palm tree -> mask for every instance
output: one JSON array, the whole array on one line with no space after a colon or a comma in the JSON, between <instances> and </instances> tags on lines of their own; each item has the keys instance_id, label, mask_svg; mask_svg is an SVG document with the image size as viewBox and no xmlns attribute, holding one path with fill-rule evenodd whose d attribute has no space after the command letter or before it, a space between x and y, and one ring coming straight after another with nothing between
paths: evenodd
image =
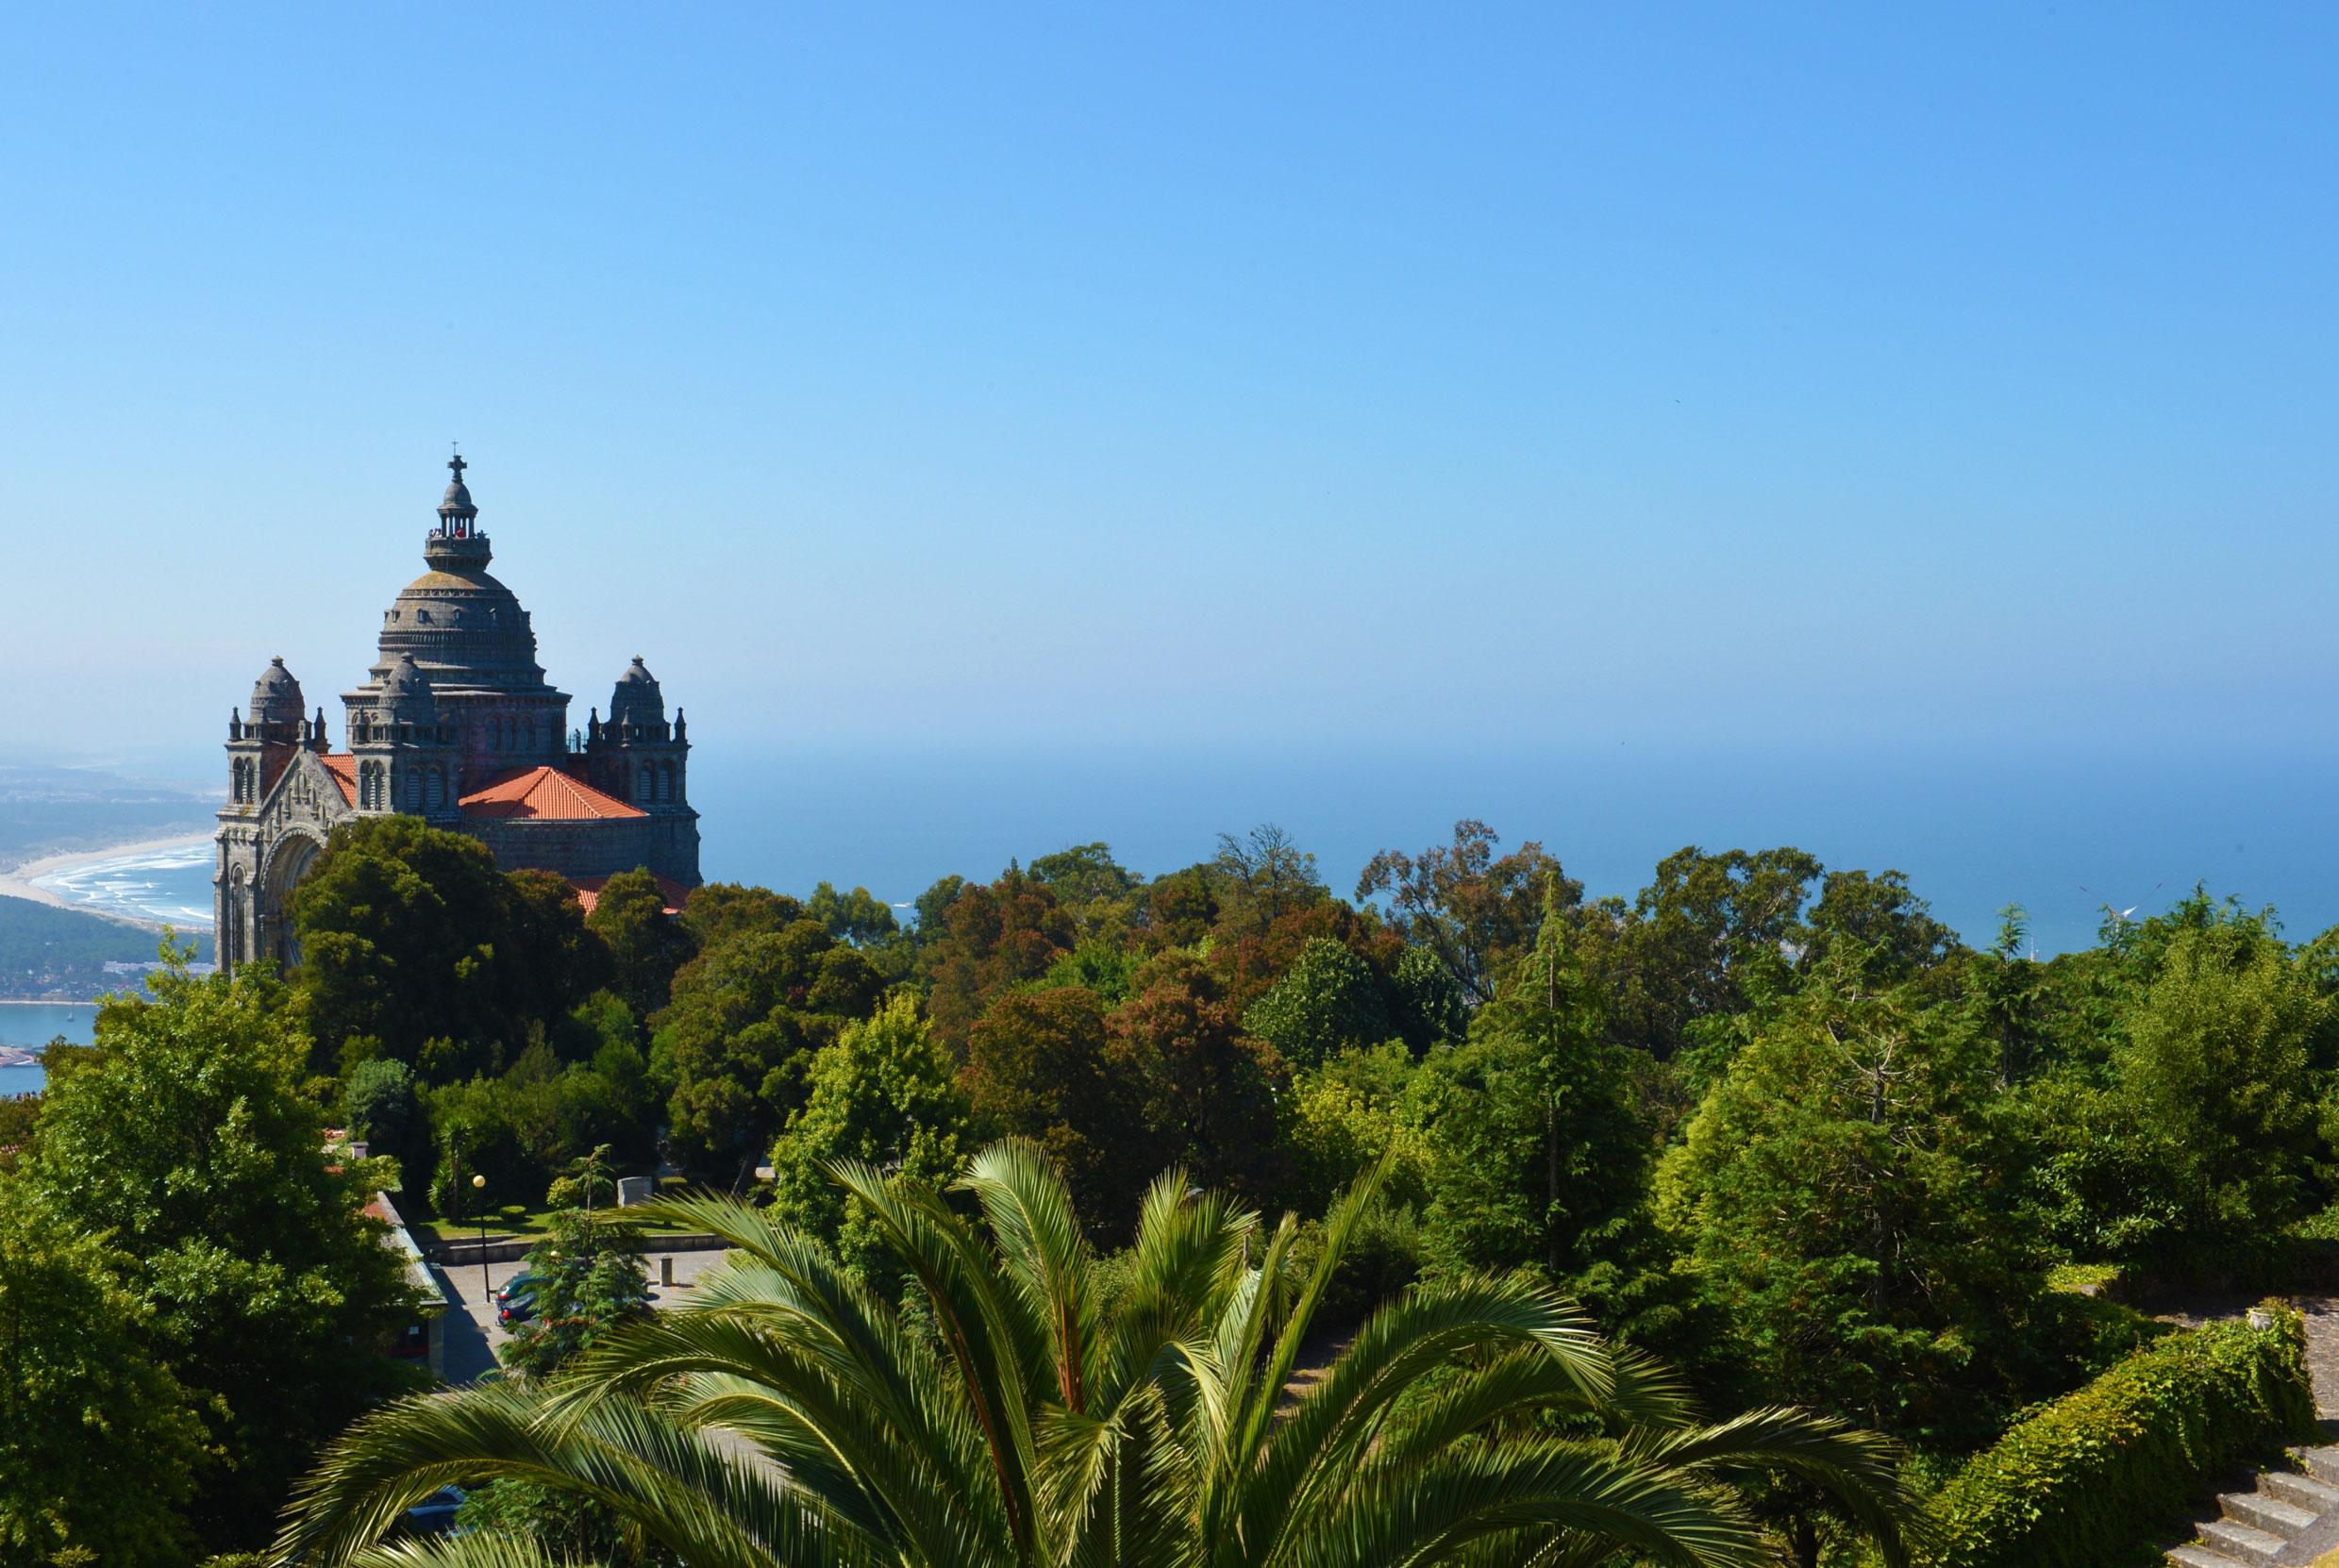
<instances>
[{"instance_id":1,"label":"palm tree","mask_svg":"<svg viewBox=\"0 0 2339 1568\"><path fill-rule=\"evenodd\" d=\"M636 1552L701 1568L1378 1568L1437 1563L1575 1568L1624 1558L1699 1567L1776 1561L1776 1551L1728 1483L1735 1475L1770 1470L1817 1486L1900 1564L1905 1509L1889 1443L1828 1418L1777 1409L1698 1426L1677 1379L1646 1358L1603 1344L1571 1303L1526 1278L1460 1277L1418 1285L1378 1309L1304 1397L1285 1395L1320 1297L1378 1182L1369 1176L1327 1216L1322 1258L1298 1278L1287 1216L1253 1268L1245 1262L1257 1217L1170 1173L1152 1185L1116 1292L1088 1248L1064 1183L1033 1147L1011 1141L981 1152L957 1184L980 1213L973 1219L931 1188L855 1164L835 1171L914 1287L898 1307L838 1266L819 1244L740 1203L707 1196L663 1206L663 1217L721 1236L735 1255L679 1309L621 1332L541 1387L480 1384L385 1408L337 1442L295 1501L277 1550L303 1563L510 1568L552 1560L528 1543L476 1539L375 1548L404 1510L443 1485L513 1476L597 1500Z\"/></svg>"}]
</instances>

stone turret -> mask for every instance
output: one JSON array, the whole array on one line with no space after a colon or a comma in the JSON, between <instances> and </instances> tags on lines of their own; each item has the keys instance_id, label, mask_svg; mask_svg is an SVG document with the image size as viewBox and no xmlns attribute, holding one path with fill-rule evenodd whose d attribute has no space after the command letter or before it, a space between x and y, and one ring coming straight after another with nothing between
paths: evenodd
<instances>
[{"instance_id":1,"label":"stone turret","mask_svg":"<svg viewBox=\"0 0 2339 1568\"><path fill-rule=\"evenodd\" d=\"M299 683L278 655L263 672L253 687L246 719L241 711L231 712L227 744L230 773L230 808L256 808L298 752L304 749L322 751L325 744L322 710L312 726L305 714L305 699Z\"/></svg>"},{"instance_id":2,"label":"stone turret","mask_svg":"<svg viewBox=\"0 0 2339 1568\"><path fill-rule=\"evenodd\" d=\"M585 733L588 777L595 787L649 812L688 812L687 785L688 743L680 730L667 723L660 686L638 655L615 683L608 721L593 715Z\"/></svg>"}]
</instances>

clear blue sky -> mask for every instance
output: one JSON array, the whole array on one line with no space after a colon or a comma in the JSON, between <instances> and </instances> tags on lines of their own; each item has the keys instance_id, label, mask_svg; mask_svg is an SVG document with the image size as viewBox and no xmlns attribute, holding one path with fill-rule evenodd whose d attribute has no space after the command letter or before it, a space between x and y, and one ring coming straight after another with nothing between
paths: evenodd
<instances>
[{"instance_id":1,"label":"clear blue sky","mask_svg":"<svg viewBox=\"0 0 2339 1568\"><path fill-rule=\"evenodd\" d=\"M0 55L0 451L6 452L6 652L17 740L208 769L228 709L277 652L326 704L361 674L382 607L415 569L450 437L460 437L502 574L536 613L547 665L583 708L642 652L711 742L1274 745L1655 741L2081 748L2187 734L2244 745L2324 726L2339 692L2332 541L2339 41L2329 7L444 7L25 8Z\"/></svg>"}]
</instances>

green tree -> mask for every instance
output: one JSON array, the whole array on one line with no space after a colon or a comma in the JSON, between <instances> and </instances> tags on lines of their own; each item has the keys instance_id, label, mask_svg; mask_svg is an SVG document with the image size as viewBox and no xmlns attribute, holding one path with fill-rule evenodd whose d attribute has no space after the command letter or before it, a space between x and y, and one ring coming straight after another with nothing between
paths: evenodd
<instances>
[{"instance_id":1,"label":"green tree","mask_svg":"<svg viewBox=\"0 0 2339 1568\"><path fill-rule=\"evenodd\" d=\"M1801 955L1803 968L1817 969L1844 954L1875 984L1894 984L1911 980L1934 969L1963 948L1954 931L1930 916L1929 905L1913 892L1904 874L1889 870L1875 876L1863 871L1829 872L1822 880L1820 896L1811 911Z\"/></svg>"},{"instance_id":2,"label":"green tree","mask_svg":"<svg viewBox=\"0 0 2339 1568\"><path fill-rule=\"evenodd\" d=\"M1408 944L1393 970L1390 982L1393 1020L1417 1056L1433 1045L1457 1042L1465 1036L1468 1020L1467 1006L1446 965L1428 949Z\"/></svg>"},{"instance_id":3,"label":"green tree","mask_svg":"<svg viewBox=\"0 0 2339 1568\"><path fill-rule=\"evenodd\" d=\"M896 933L898 925L890 907L875 898L865 887L857 886L848 892L842 893L826 880L817 885L805 906L806 917L820 925L831 937L864 948Z\"/></svg>"},{"instance_id":4,"label":"green tree","mask_svg":"<svg viewBox=\"0 0 2339 1568\"><path fill-rule=\"evenodd\" d=\"M1406 940L1433 953L1445 965L1467 1005L1475 1006L1494 998L1505 960L1531 946L1548 909L1570 909L1581 900L1581 885L1565 877L1559 862L1533 842L1497 859L1498 837L1482 822L1468 819L1456 823L1452 845L1428 847L1418 859L1390 849L1376 855L1359 878L1357 900L1387 895L1393 926Z\"/></svg>"},{"instance_id":5,"label":"green tree","mask_svg":"<svg viewBox=\"0 0 2339 1568\"><path fill-rule=\"evenodd\" d=\"M1657 1188L1663 1218L1686 1244L1697 1285L1729 1326L1758 1384L1775 1395L1867 1414L1872 1423L1955 1441L1986 1433L1992 1413L2019 1401L2006 1372L2040 1297L2043 1255L2012 1185L2024 1161L2010 1144L1997 1094L1995 1052L1951 1008L1921 1009L1908 993L1865 993L1839 972L1819 976L1744 1047L1661 1167Z\"/></svg>"},{"instance_id":6,"label":"green tree","mask_svg":"<svg viewBox=\"0 0 2339 1568\"><path fill-rule=\"evenodd\" d=\"M1127 1563L1295 1564L1339 1568L1410 1562L1641 1560L1709 1568L1772 1561L1773 1544L1721 1478L1774 1467L1822 1484L1881 1540L1887 1563L1901 1562L1904 1501L1887 1443L1826 1418L1769 1410L1700 1429L1662 1370L1602 1343L1562 1298L1523 1279L1460 1278L1419 1287L1376 1311L1348 1348L1287 1411L1285 1391L1370 1192L1336 1209L1312 1269L1288 1269L1298 1228L1291 1218L1258 1242L1253 1217L1170 1172L1147 1192L1121 1290L1107 1291L1066 1189L1027 1146L1003 1145L981 1154L960 1185L982 1212L972 1220L927 1185L848 1166L841 1177L875 1218L935 1333L860 1286L815 1244L750 1209L710 1200L669 1209L731 1243L738 1259L678 1309L621 1333L550 1391L481 1385L372 1417L335 1447L278 1542L284 1554L325 1566L349 1560L411 1500L446 1482L511 1475L607 1501L642 1540L683 1561L885 1562L913 1568ZM466 1542L456 1560L549 1563L540 1547Z\"/></svg>"},{"instance_id":7,"label":"green tree","mask_svg":"<svg viewBox=\"0 0 2339 1568\"><path fill-rule=\"evenodd\" d=\"M896 994L867 1021L851 1025L814 1056L808 1076L810 1092L772 1148L776 1213L799 1229L834 1245L851 1267L864 1271L875 1265L882 1250L870 1216L855 1211L828 1172L839 1160L860 1161L940 1185L955 1176L970 1146L968 1104L948 1061L910 995Z\"/></svg>"},{"instance_id":8,"label":"green tree","mask_svg":"<svg viewBox=\"0 0 2339 1568\"><path fill-rule=\"evenodd\" d=\"M1021 871L1011 869L990 885L965 884L947 907L943 932L927 942L925 959L931 981L930 1014L938 1038L957 1056L964 1053L971 1029L995 997L1012 986L1040 978L1077 941L1074 926L1047 888Z\"/></svg>"},{"instance_id":9,"label":"green tree","mask_svg":"<svg viewBox=\"0 0 2339 1568\"><path fill-rule=\"evenodd\" d=\"M809 916L805 905L797 899L761 887L710 882L691 892L679 916L693 951L703 951L738 935L776 933Z\"/></svg>"},{"instance_id":10,"label":"green tree","mask_svg":"<svg viewBox=\"0 0 2339 1568\"><path fill-rule=\"evenodd\" d=\"M968 884L964 876L953 874L940 877L913 901L913 935L921 948L946 934L948 910Z\"/></svg>"},{"instance_id":11,"label":"green tree","mask_svg":"<svg viewBox=\"0 0 2339 1568\"><path fill-rule=\"evenodd\" d=\"M131 1285L147 1313L159 1359L205 1405L224 1462L207 1470L190 1513L200 1540L214 1551L255 1543L317 1443L406 1379L382 1349L414 1309L401 1265L365 1212L383 1167L326 1160L316 1111L298 1093L309 1048L285 989L259 967L198 979L186 972L184 950L165 950L170 965L149 980L155 1001L114 999L100 1011L93 1048L53 1064L38 1148L23 1176L46 1210L91 1233L105 1233L142 1265Z\"/></svg>"},{"instance_id":12,"label":"green tree","mask_svg":"<svg viewBox=\"0 0 2339 1568\"><path fill-rule=\"evenodd\" d=\"M1315 1067L1295 1070L1289 1089L1277 1100L1281 1120L1280 1141L1289 1161L1286 1193L1303 1214L1321 1214L1362 1176L1386 1162L1385 1191L1392 1201L1416 1207L1427 1200L1431 1156L1411 1092L1420 1071L1403 1044L1394 1042L1338 1052Z\"/></svg>"},{"instance_id":13,"label":"green tree","mask_svg":"<svg viewBox=\"0 0 2339 1568\"><path fill-rule=\"evenodd\" d=\"M0 1560L11 1563L69 1562L76 1550L90 1562L171 1564L190 1561L193 1541L179 1510L192 1493L205 1430L178 1379L154 1359L147 1339L149 1311L121 1281L134 1270L133 1259L76 1230L69 1217L47 1210L24 1181L0 1174Z\"/></svg>"},{"instance_id":14,"label":"green tree","mask_svg":"<svg viewBox=\"0 0 2339 1568\"><path fill-rule=\"evenodd\" d=\"M1399 1032L1372 968L1346 944L1318 938L1308 942L1282 979L1244 1012L1244 1027L1271 1045L1293 1066L1314 1066L1338 1050L1396 1038Z\"/></svg>"},{"instance_id":15,"label":"green tree","mask_svg":"<svg viewBox=\"0 0 2339 1568\"><path fill-rule=\"evenodd\" d=\"M1135 927L1144 879L1113 859L1109 843L1098 842L1071 847L1035 859L1028 868L1028 876L1046 888L1066 913L1083 942L1104 938L1118 946Z\"/></svg>"},{"instance_id":16,"label":"green tree","mask_svg":"<svg viewBox=\"0 0 2339 1568\"><path fill-rule=\"evenodd\" d=\"M502 1048L515 1049L526 1009L516 1005L538 982L497 955L511 922L515 893L483 844L466 836L432 827L416 818L395 814L363 818L338 828L294 896L294 922L302 956L296 976L323 1071L350 1067L373 1054L416 1065L435 1082L493 1066Z\"/></svg>"},{"instance_id":17,"label":"green tree","mask_svg":"<svg viewBox=\"0 0 2339 1568\"><path fill-rule=\"evenodd\" d=\"M2171 1186L2173 1222L2150 1237L2148 1259L2166 1268L2253 1264L2285 1225L2306 1211L2318 1143L2309 1045L2331 1018L2331 1004L2263 926L2227 925L2179 931L2167 946L2157 976L2130 1016L2126 1040L2113 1051L2114 1106Z\"/></svg>"},{"instance_id":18,"label":"green tree","mask_svg":"<svg viewBox=\"0 0 2339 1568\"><path fill-rule=\"evenodd\" d=\"M1758 994L1782 987L1788 977L1785 949L1801 929L1799 919L1811 882L1822 870L1815 858L1794 848L1707 854L1690 845L1660 861L1653 883L1641 892L1629 911L1607 906L1586 911L1579 929L1588 967L1609 992L1604 1012L1619 1039L1665 1061L1696 1043L1698 1026L1745 1012Z\"/></svg>"},{"instance_id":19,"label":"green tree","mask_svg":"<svg viewBox=\"0 0 2339 1568\"><path fill-rule=\"evenodd\" d=\"M610 988L639 1018L647 1019L667 1004L669 988L677 970L693 956L692 934L677 918L667 913L666 894L655 877L643 868L608 877L585 923L605 946L610 958Z\"/></svg>"},{"instance_id":20,"label":"green tree","mask_svg":"<svg viewBox=\"0 0 2339 1568\"><path fill-rule=\"evenodd\" d=\"M1126 1097L1106 1070L1106 1012L1095 994L1079 986L1011 992L999 996L972 1030L963 1079L977 1122L989 1132L1028 1140L1047 1152L1086 1205L1101 1206L1107 1179L1116 1162L1127 1163L1116 1145L1144 1130L1129 1124Z\"/></svg>"},{"instance_id":21,"label":"green tree","mask_svg":"<svg viewBox=\"0 0 2339 1568\"><path fill-rule=\"evenodd\" d=\"M549 1026L611 983L613 974L609 947L588 926L586 914L574 888L561 876L535 868L507 873L504 882L504 909L495 952L510 1010L524 1025Z\"/></svg>"},{"instance_id":22,"label":"green tree","mask_svg":"<svg viewBox=\"0 0 2339 1568\"><path fill-rule=\"evenodd\" d=\"M1218 837L1218 852L1211 864L1218 927L1232 936L1262 933L1292 912L1324 901L1328 897L1312 853L1302 850L1285 830L1271 822L1255 827L1241 838L1223 832Z\"/></svg>"},{"instance_id":23,"label":"green tree","mask_svg":"<svg viewBox=\"0 0 2339 1568\"><path fill-rule=\"evenodd\" d=\"M497 1353L506 1370L529 1379L544 1379L627 1324L649 1315L649 1290L641 1232L620 1210L559 1209L550 1219L545 1235L527 1254L526 1272L536 1282L531 1288L533 1315L515 1328Z\"/></svg>"},{"instance_id":24,"label":"green tree","mask_svg":"<svg viewBox=\"0 0 2339 1568\"><path fill-rule=\"evenodd\" d=\"M813 1052L834 1039L844 1025L869 1016L883 991L883 981L865 958L807 918L776 932L751 932L718 942L675 974L670 1005L656 1021L651 1065L670 1085L667 1109L672 1147L679 1164L727 1181L739 1179L763 1154L789 1113L802 1102L805 1072Z\"/></svg>"},{"instance_id":25,"label":"green tree","mask_svg":"<svg viewBox=\"0 0 2339 1568\"><path fill-rule=\"evenodd\" d=\"M1637 1102L1629 1053L1607 1038L1596 996L1571 950L1564 923L1551 919L1502 993L1474 1014L1468 1042L1424 1059L1409 1097L1426 1156L1428 1194L1422 1232L1432 1258L1445 1267L1497 1270L1529 1267L1587 1303L1604 1323L1644 1341L1663 1336L1675 1314L1664 1258L1654 1244L1646 1198L1657 1143Z\"/></svg>"},{"instance_id":26,"label":"green tree","mask_svg":"<svg viewBox=\"0 0 2339 1568\"><path fill-rule=\"evenodd\" d=\"M1103 1167L1104 1190L1132 1206L1151 1174L1171 1163L1191 1171L1197 1180L1258 1200L1274 1192L1281 1177L1274 1093L1285 1071L1272 1050L1245 1034L1225 989L1211 968L1190 954L1173 949L1151 959L1134 977L1132 996L1107 1017L1105 1069L1128 1114Z\"/></svg>"},{"instance_id":27,"label":"green tree","mask_svg":"<svg viewBox=\"0 0 2339 1568\"><path fill-rule=\"evenodd\" d=\"M402 1180L411 1177L419 1189L430 1167L430 1143L412 1068L395 1059L377 1059L359 1063L349 1075L342 1088L341 1118L350 1139L366 1143L371 1154L397 1160Z\"/></svg>"}]
</instances>

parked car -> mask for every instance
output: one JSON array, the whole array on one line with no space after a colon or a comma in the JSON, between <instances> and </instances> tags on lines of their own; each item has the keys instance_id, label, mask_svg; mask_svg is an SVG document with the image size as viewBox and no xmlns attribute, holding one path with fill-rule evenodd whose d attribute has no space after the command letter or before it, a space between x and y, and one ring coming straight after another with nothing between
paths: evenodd
<instances>
[{"instance_id":1,"label":"parked car","mask_svg":"<svg viewBox=\"0 0 2339 1568\"><path fill-rule=\"evenodd\" d=\"M461 1489L449 1485L442 1488L406 1510L403 1519L406 1530L412 1535L433 1535L448 1533L453 1528L457 1511L465 1496Z\"/></svg>"},{"instance_id":2,"label":"parked car","mask_svg":"<svg viewBox=\"0 0 2339 1568\"><path fill-rule=\"evenodd\" d=\"M497 1313L498 1323L507 1326L526 1321L535 1315L534 1293L530 1291L513 1294L499 1306Z\"/></svg>"},{"instance_id":3,"label":"parked car","mask_svg":"<svg viewBox=\"0 0 2339 1568\"><path fill-rule=\"evenodd\" d=\"M523 1272L515 1276L494 1291L494 1299L500 1303L518 1293L527 1293L543 1282L543 1276L531 1272Z\"/></svg>"}]
</instances>

